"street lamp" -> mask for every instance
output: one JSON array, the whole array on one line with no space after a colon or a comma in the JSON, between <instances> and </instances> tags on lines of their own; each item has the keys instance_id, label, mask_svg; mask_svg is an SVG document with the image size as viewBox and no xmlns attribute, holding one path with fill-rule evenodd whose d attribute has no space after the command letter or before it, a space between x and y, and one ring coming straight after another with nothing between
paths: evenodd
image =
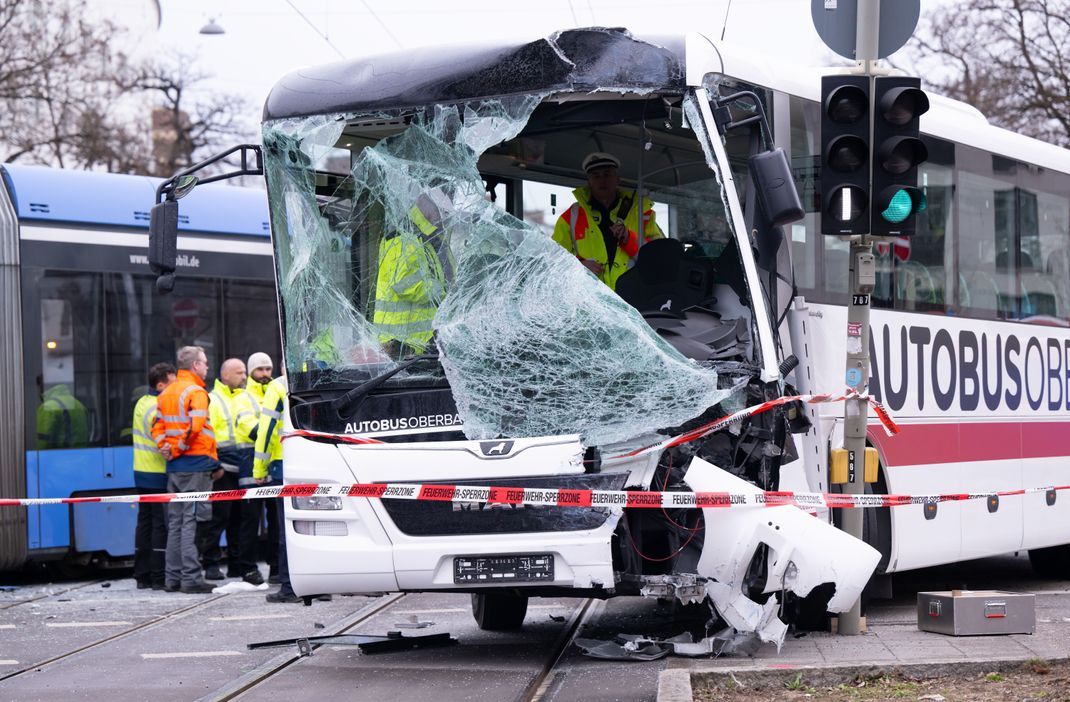
<instances>
[{"instance_id":1,"label":"street lamp","mask_svg":"<svg viewBox=\"0 0 1070 702\"><path fill-rule=\"evenodd\" d=\"M200 34L205 35L220 35L225 33L225 30L216 22L214 18L210 18L207 24L204 25L199 31Z\"/></svg>"}]
</instances>

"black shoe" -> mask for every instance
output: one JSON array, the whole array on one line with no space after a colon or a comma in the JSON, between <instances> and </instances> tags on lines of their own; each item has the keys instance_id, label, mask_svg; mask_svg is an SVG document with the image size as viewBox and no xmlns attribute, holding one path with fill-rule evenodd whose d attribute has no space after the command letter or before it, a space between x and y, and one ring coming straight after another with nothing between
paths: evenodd
<instances>
[{"instance_id":1,"label":"black shoe","mask_svg":"<svg viewBox=\"0 0 1070 702\"><path fill-rule=\"evenodd\" d=\"M304 599L293 593L285 593L281 590L270 593L266 595L266 601L270 603L300 603Z\"/></svg>"},{"instance_id":2,"label":"black shoe","mask_svg":"<svg viewBox=\"0 0 1070 702\"><path fill-rule=\"evenodd\" d=\"M142 581L138 580L136 584L136 588L140 590L141 589L148 589L152 587L152 584L148 581Z\"/></svg>"},{"instance_id":3,"label":"black shoe","mask_svg":"<svg viewBox=\"0 0 1070 702\"><path fill-rule=\"evenodd\" d=\"M264 579L259 570L251 570L242 576L242 580L255 586L258 586L264 583Z\"/></svg>"},{"instance_id":4,"label":"black shoe","mask_svg":"<svg viewBox=\"0 0 1070 702\"><path fill-rule=\"evenodd\" d=\"M181 588L179 584L165 583L163 590L166 592L179 592Z\"/></svg>"},{"instance_id":5,"label":"black shoe","mask_svg":"<svg viewBox=\"0 0 1070 702\"><path fill-rule=\"evenodd\" d=\"M191 585L185 585L181 586L180 591L187 594L204 594L211 593L215 586L206 582L202 582Z\"/></svg>"},{"instance_id":6,"label":"black shoe","mask_svg":"<svg viewBox=\"0 0 1070 702\"><path fill-rule=\"evenodd\" d=\"M218 565L210 565L205 570L204 580L216 581L223 580L226 579Z\"/></svg>"},{"instance_id":7,"label":"black shoe","mask_svg":"<svg viewBox=\"0 0 1070 702\"><path fill-rule=\"evenodd\" d=\"M165 584L161 582L151 583L151 590L162 591L166 590Z\"/></svg>"}]
</instances>

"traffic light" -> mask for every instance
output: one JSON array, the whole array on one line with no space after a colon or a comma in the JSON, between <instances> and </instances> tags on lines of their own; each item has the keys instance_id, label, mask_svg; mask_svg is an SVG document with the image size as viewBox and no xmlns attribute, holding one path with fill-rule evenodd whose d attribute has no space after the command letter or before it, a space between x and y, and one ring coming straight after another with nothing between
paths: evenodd
<instances>
[{"instance_id":1,"label":"traffic light","mask_svg":"<svg viewBox=\"0 0 1070 702\"><path fill-rule=\"evenodd\" d=\"M868 76L835 75L822 77L821 176L822 210L821 215L822 233L826 235L852 235L868 233L870 226L869 206L870 198L869 180L870 130L870 80Z\"/></svg>"},{"instance_id":2,"label":"traffic light","mask_svg":"<svg viewBox=\"0 0 1070 702\"><path fill-rule=\"evenodd\" d=\"M929 109L928 97L920 88L920 78L883 76L875 78L873 93L872 220L871 234L882 236L909 236L915 233L917 214L926 208L924 193L917 187L917 167L928 158L927 148L919 137L919 117Z\"/></svg>"}]
</instances>

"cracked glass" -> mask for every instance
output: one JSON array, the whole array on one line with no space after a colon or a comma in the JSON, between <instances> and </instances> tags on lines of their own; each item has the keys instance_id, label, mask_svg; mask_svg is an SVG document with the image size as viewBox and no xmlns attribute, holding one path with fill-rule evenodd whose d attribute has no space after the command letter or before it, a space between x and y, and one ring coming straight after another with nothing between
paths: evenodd
<instances>
[{"instance_id":1,"label":"cracked glass","mask_svg":"<svg viewBox=\"0 0 1070 702\"><path fill-rule=\"evenodd\" d=\"M623 100L623 92L570 108L571 127L551 132L562 103L542 93L357 115L337 114L266 121L263 134L290 387L293 393L342 392L379 378L383 390L448 386L468 438L579 434L586 445L603 445L686 423L732 395L738 384L719 377L718 363L753 363L749 313L724 206L724 191L689 123L701 118L682 96ZM720 285L728 291L706 301L709 324L721 329L716 344L698 341L713 351L691 354L685 329L641 312L587 270L573 254L549 236L544 219L561 214L569 185L580 183L579 159L611 136L639 154L638 187L642 198L650 198L666 237L682 240L689 257L716 261ZM510 188L538 194L541 188L556 188L549 216L535 194L512 214L501 200L503 163L520 170ZM635 117L621 128L604 116L615 108ZM572 170L549 163L567 146Z\"/></svg>"}]
</instances>

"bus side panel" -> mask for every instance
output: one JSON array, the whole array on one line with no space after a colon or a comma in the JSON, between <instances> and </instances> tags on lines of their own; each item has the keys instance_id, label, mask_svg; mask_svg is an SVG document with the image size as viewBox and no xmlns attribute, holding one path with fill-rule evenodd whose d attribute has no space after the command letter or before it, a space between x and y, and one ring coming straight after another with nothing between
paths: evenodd
<instances>
[{"instance_id":1,"label":"bus side panel","mask_svg":"<svg viewBox=\"0 0 1070 702\"><path fill-rule=\"evenodd\" d=\"M1018 499L1022 501L1024 513L1024 534L1022 548L1030 549L1070 543L1070 491L1058 491L1027 494ZM1023 483L1028 486L1061 486L1070 484L1070 474L1067 469L1070 463L1062 456L1023 460ZM1064 439L1065 445L1070 445L1070 440Z\"/></svg>"},{"instance_id":2,"label":"bus side panel","mask_svg":"<svg viewBox=\"0 0 1070 702\"><path fill-rule=\"evenodd\" d=\"M936 514L927 520L923 505L906 505L892 508L892 556L888 572L901 571L959 561L962 557L962 502L945 502L937 505ZM956 493L961 491L962 483L960 464L937 464L933 465L884 466L890 494L904 494Z\"/></svg>"}]
</instances>

